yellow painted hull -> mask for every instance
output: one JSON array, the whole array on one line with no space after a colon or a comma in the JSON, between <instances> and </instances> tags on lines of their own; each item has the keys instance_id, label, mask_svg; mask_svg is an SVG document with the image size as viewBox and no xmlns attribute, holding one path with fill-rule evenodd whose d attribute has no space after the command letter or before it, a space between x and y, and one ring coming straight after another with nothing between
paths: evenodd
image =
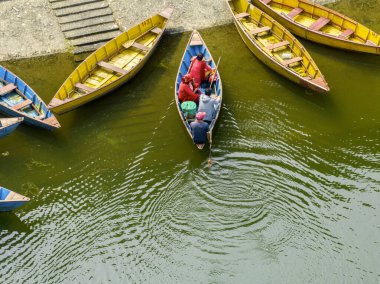
<instances>
[{"instance_id":1,"label":"yellow painted hull","mask_svg":"<svg viewBox=\"0 0 380 284\"><path fill-rule=\"evenodd\" d=\"M125 83L135 76L152 55L162 37L172 10L167 9L161 13L153 16L111 40L97 50L85 59L73 72L66 80L57 92L48 107L54 112L60 114L70 111L98 98L107 94Z\"/></svg>"},{"instance_id":2,"label":"yellow painted hull","mask_svg":"<svg viewBox=\"0 0 380 284\"><path fill-rule=\"evenodd\" d=\"M254 4L268 14L274 18L294 34L314 42L341 49L359 52L375 54L380 54L380 35L351 19L335 11L314 3L304 0L274 0L266 4L261 0L253 0ZM320 30L313 30L309 28L321 17L327 18L331 21ZM294 8L299 8L304 11L292 19L286 15L291 12ZM340 37L347 28L353 31L352 35L346 38Z\"/></svg>"},{"instance_id":3,"label":"yellow painted hull","mask_svg":"<svg viewBox=\"0 0 380 284\"><path fill-rule=\"evenodd\" d=\"M292 35L283 27L269 16L259 9L250 4L245 0L233 0L228 2L231 11L234 17L234 22L241 37L246 45L257 58L272 69L283 76L296 83L321 93L329 91L329 87L322 74L310 55L297 39ZM284 65L285 60L278 56L277 51L268 50L266 43L252 35L253 32L260 27L271 26L270 34L276 35L272 38L278 39L280 33L283 39L290 43L284 50L289 53L291 53L293 58L297 57L302 59L301 63L298 67L292 68ZM246 13L250 15L245 20L239 19L239 15ZM248 20L256 23L251 30L247 24ZM271 35L264 35L269 39ZM280 54L286 53L279 50Z\"/></svg>"}]
</instances>

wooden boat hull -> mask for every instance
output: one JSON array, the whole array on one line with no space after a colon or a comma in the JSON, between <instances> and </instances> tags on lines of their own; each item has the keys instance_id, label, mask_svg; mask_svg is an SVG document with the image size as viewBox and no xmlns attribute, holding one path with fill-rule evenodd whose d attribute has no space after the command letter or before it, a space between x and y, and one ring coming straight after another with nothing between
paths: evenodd
<instances>
[{"instance_id":1,"label":"wooden boat hull","mask_svg":"<svg viewBox=\"0 0 380 284\"><path fill-rule=\"evenodd\" d=\"M263 0L253 0L254 4L268 14L274 18L290 31L296 35L314 42L341 49L358 52L374 54L380 54L380 35L351 19L335 11L328 8L305 0L289 1L282 1L291 8L288 9L284 7L286 12L279 12L271 6L272 4L281 1L275 0L267 4L265 4ZM325 32L319 30L315 31L297 21L297 17L291 18L287 15L288 11L299 7L305 11L309 11L314 13L318 13L318 16L322 16L330 20L330 24L323 28L327 31ZM371 43L366 43L366 39L362 42L358 42L345 38L340 37L341 33L346 29L350 29L355 32L352 34L358 38L369 38ZM305 15L305 24L317 20L311 16L309 21Z\"/></svg>"},{"instance_id":2,"label":"wooden boat hull","mask_svg":"<svg viewBox=\"0 0 380 284\"><path fill-rule=\"evenodd\" d=\"M0 66L0 112L12 117L24 117L24 123L49 130L54 130L60 127L60 124L38 95L22 80L4 67ZM19 106L24 105L23 108Z\"/></svg>"},{"instance_id":3,"label":"wooden boat hull","mask_svg":"<svg viewBox=\"0 0 380 284\"><path fill-rule=\"evenodd\" d=\"M188 69L191 63L191 58L201 52L204 54L205 59L212 60L208 63L212 68L216 68L216 63L213 59L211 54L198 31L193 31L191 35L183 56L181 62L177 75L175 86L175 100L178 111L182 122L185 128L191 139L193 138L192 136L190 123L187 119L182 111L181 107L181 103L178 98L178 94L179 88L181 82L181 78L188 73ZM215 83L215 91L216 95L220 98L220 102L219 107L214 118L211 122L209 126L209 130L207 134L208 141L211 145L212 141L213 135L213 130L218 119L220 114L222 103L222 97L223 93L222 84L221 78L219 72L217 72L217 80ZM204 148L205 144L195 144L197 148L201 150ZM191 43L193 39L197 42L202 44L193 45Z\"/></svg>"},{"instance_id":4,"label":"wooden boat hull","mask_svg":"<svg viewBox=\"0 0 380 284\"><path fill-rule=\"evenodd\" d=\"M0 118L0 138L5 136L9 134L15 130L21 123L23 120L22 116L21 118Z\"/></svg>"},{"instance_id":5,"label":"wooden boat hull","mask_svg":"<svg viewBox=\"0 0 380 284\"><path fill-rule=\"evenodd\" d=\"M294 82L319 93L322 93L330 90L322 74L311 57L301 43L283 27L269 16L259 9L250 4L245 0L233 0L228 2L231 12L234 17L234 23L243 41L255 56L266 65L276 72ZM271 23L273 28L269 31L273 32L274 27L276 27L276 32L281 31L283 37L286 38L292 47L292 53L297 47L297 55L302 61L302 65L307 72L310 72L310 76L303 76L283 64L284 61L279 60L277 57L273 56L266 46L261 46L258 41L254 39L252 35L247 31L237 17L236 13L242 11L235 11L235 9L241 9L254 18L259 16L261 20L265 19L266 23Z\"/></svg>"},{"instance_id":6,"label":"wooden boat hull","mask_svg":"<svg viewBox=\"0 0 380 284\"><path fill-rule=\"evenodd\" d=\"M124 84L134 77L142 68L152 55L161 39L166 28L167 22L171 15L172 9L167 9L159 14L153 16L111 40L97 50L89 56L80 64L63 84L57 92L49 104L49 108L55 113L61 114L70 111L107 94ZM131 68L130 64L137 62ZM80 93L83 86L84 92ZM125 46L129 44L133 44L128 47Z\"/></svg>"},{"instance_id":7,"label":"wooden boat hull","mask_svg":"<svg viewBox=\"0 0 380 284\"><path fill-rule=\"evenodd\" d=\"M1 187L0 188L0 212L8 212L16 209L21 206L30 201L30 199L5 188Z\"/></svg>"}]
</instances>

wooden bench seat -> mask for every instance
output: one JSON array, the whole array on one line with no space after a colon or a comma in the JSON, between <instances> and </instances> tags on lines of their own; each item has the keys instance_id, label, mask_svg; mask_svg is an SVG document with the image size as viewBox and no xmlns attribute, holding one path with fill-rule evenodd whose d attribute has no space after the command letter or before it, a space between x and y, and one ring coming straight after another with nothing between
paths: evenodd
<instances>
[{"instance_id":1,"label":"wooden bench seat","mask_svg":"<svg viewBox=\"0 0 380 284\"><path fill-rule=\"evenodd\" d=\"M285 66L288 66L295 63L300 62L304 59L301 57L294 57L294 58L287 60L286 60L281 63Z\"/></svg>"},{"instance_id":2,"label":"wooden bench seat","mask_svg":"<svg viewBox=\"0 0 380 284\"><path fill-rule=\"evenodd\" d=\"M203 45L203 42L199 40L193 40L190 42L190 46L192 46Z\"/></svg>"},{"instance_id":3,"label":"wooden bench seat","mask_svg":"<svg viewBox=\"0 0 380 284\"><path fill-rule=\"evenodd\" d=\"M261 0L262 3L263 1L263 3L268 5L272 0Z\"/></svg>"},{"instance_id":4,"label":"wooden bench seat","mask_svg":"<svg viewBox=\"0 0 380 284\"><path fill-rule=\"evenodd\" d=\"M251 33L254 37L255 36L261 33L270 31L272 29L268 26L263 26L265 27L258 28L251 31Z\"/></svg>"},{"instance_id":5,"label":"wooden bench seat","mask_svg":"<svg viewBox=\"0 0 380 284\"><path fill-rule=\"evenodd\" d=\"M319 19L312 24L309 28L309 29L314 31L318 31L328 24L330 21L331 20L323 17L320 17Z\"/></svg>"},{"instance_id":6,"label":"wooden bench seat","mask_svg":"<svg viewBox=\"0 0 380 284\"><path fill-rule=\"evenodd\" d=\"M83 90L87 92L93 92L95 89L88 86L84 84L80 83L76 83L75 86L77 88L81 90Z\"/></svg>"},{"instance_id":7,"label":"wooden bench seat","mask_svg":"<svg viewBox=\"0 0 380 284\"><path fill-rule=\"evenodd\" d=\"M16 89L18 88L13 84L9 84L5 86L0 88L0 96L2 96L11 92Z\"/></svg>"},{"instance_id":8,"label":"wooden bench seat","mask_svg":"<svg viewBox=\"0 0 380 284\"><path fill-rule=\"evenodd\" d=\"M354 31L350 29L347 29L343 31L338 37L340 38L347 39L353 34L354 34Z\"/></svg>"},{"instance_id":9,"label":"wooden bench seat","mask_svg":"<svg viewBox=\"0 0 380 284\"><path fill-rule=\"evenodd\" d=\"M135 48L139 49L145 52L149 51L150 48L142 44L135 42L131 45L131 46Z\"/></svg>"},{"instance_id":10,"label":"wooden bench seat","mask_svg":"<svg viewBox=\"0 0 380 284\"><path fill-rule=\"evenodd\" d=\"M298 8L295 8L287 14L288 17L292 19L296 17L298 15L304 11L303 9L296 7Z\"/></svg>"},{"instance_id":11,"label":"wooden bench seat","mask_svg":"<svg viewBox=\"0 0 380 284\"><path fill-rule=\"evenodd\" d=\"M161 29L157 27L149 31L151 32L158 35L162 33L162 29Z\"/></svg>"},{"instance_id":12,"label":"wooden bench seat","mask_svg":"<svg viewBox=\"0 0 380 284\"><path fill-rule=\"evenodd\" d=\"M113 65L109 63L104 61L101 61L97 63L97 65L108 70L118 73L122 75L126 75L128 73L127 71L123 69Z\"/></svg>"},{"instance_id":13,"label":"wooden bench seat","mask_svg":"<svg viewBox=\"0 0 380 284\"><path fill-rule=\"evenodd\" d=\"M11 201L16 197L16 193L12 191L10 192L9 193L5 199L5 201Z\"/></svg>"},{"instance_id":14,"label":"wooden bench seat","mask_svg":"<svg viewBox=\"0 0 380 284\"><path fill-rule=\"evenodd\" d=\"M12 107L12 109L17 110L19 110L23 108L32 104L32 101L28 99L24 101L17 104Z\"/></svg>"},{"instance_id":15,"label":"wooden bench seat","mask_svg":"<svg viewBox=\"0 0 380 284\"><path fill-rule=\"evenodd\" d=\"M279 42L271 45L266 46L266 47L268 50L272 50L285 46L289 45L289 42L287 41L281 41L283 42Z\"/></svg>"},{"instance_id":16,"label":"wooden bench seat","mask_svg":"<svg viewBox=\"0 0 380 284\"><path fill-rule=\"evenodd\" d=\"M250 14L245 12L243 13L237 14L235 15L236 19L240 19L243 18L251 16L250 15Z\"/></svg>"}]
</instances>

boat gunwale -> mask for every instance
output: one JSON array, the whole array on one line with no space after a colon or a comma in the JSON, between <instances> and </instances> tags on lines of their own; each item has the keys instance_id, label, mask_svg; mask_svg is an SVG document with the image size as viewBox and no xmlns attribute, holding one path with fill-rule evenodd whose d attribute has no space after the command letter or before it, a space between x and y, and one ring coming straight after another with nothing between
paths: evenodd
<instances>
[{"instance_id":1,"label":"boat gunwale","mask_svg":"<svg viewBox=\"0 0 380 284\"><path fill-rule=\"evenodd\" d=\"M258 7L247 2L251 7L260 11L264 15L268 16L271 20L272 24L276 24L283 32L288 34L293 39L294 43L299 45L299 48L304 56L315 64L317 73L320 75L308 80L303 77L293 70L285 66L276 60L271 56L268 55L263 48L256 43L246 31L241 22L237 19L235 14L229 2L233 2L235 0L226 0L234 19L235 24L239 26L240 30L244 33L249 40L264 56L283 69L288 72L294 75L301 80L307 84L311 84L320 91L316 92L326 92L330 91L328 84L323 74L311 56L299 41L284 27L277 21L275 20L269 15L260 9ZM322 78L325 85L322 85L311 81L312 79ZM271 30L273 32L272 27Z\"/></svg>"},{"instance_id":2,"label":"boat gunwale","mask_svg":"<svg viewBox=\"0 0 380 284\"><path fill-rule=\"evenodd\" d=\"M60 112L61 114L75 109L81 106L102 96L107 94L112 91L119 86L120 81L131 73L135 70L152 55L162 38L167 27L167 24L170 18L165 17L162 13L171 8L167 8L162 11L151 16L133 26L129 29L123 32L119 35L111 39L102 45L90 54L86 58L81 64L76 67L63 83L56 93L52 98L56 98L57 94L62 90L67 82L77 71L76 71L82 64L86 64L87 59L97 52L99 49L104 48L108 44L129 31L131 29L139 26L144 22L149 20L156 16L160 16L163 20L162 23L163 27L161 33L156 37L153 45L144 55L140 62L125 74L120 76L119 78L92 91L73 99L68 97L68 94L66 90L65 91L69 100L65 101L55 106L49 106L51 102L50 100L48 107L53 113L55 108L59 108L82 98L95 93L96 92L100 92L106 88L110 87L110 90L101 95L97 96L90 100L66 111ZM149 33L153 29L158 26L155 26L143 33L136 37L139 38ZM95 64L94 68L87 73L87 77L81 81L87 80L96 67ZM115 53L119 52L122 48L121 46ZM103 60L111 57L111 55L104 58ZM114 84L114 86L111 85Z\"/></svg>"},{"instance_id":3,"label":"boat gunwale","mask_svg":"<svg viewBox=\"0 0 380 284\"><path fill-rule=\"evenodd\" d=\"M216 64L212 55L205 42L197 30L193 30L188 41L186 45L185 50L181 58L181 62L178 69L175 82L175 88L174 92L176 105L182 122L184 125L191 139L193 138L191 132L191 127L189 123L187 123L184 117L183 112L180 108L180 103L178 97L178 93L179 89L177 89L178 77L180 73L181 68L184 62L185 56L194 34L196 33L199 37L202 44L208 52L210 57L216 66ZM223 91L222 82L220 75L219 70L217 70L217 74L219 78L220 100L219 108L213 120L209 126L213 126L207 131L208 139L209 143L212 143L212 132L215 126L222 108ZM194 146L195 144L199 150L203 149L205 144L196 144L193 142ZM197 146L199 145L204 145L201 147Z\"/></svg>"},{"instance_id":4,"label":"boat gunwale","mask_svg":"<svg viewBox=\"0 0 380 284\"><path fill-rule=\"evenodd\" d=\"M309 29L309 27L302 25L298 22L291 19L285 15L274 10L270 5L265 3L261 0L257 0L263 5L269 8L273 12L280 16L284 19L290 23L315 34L324 36L340 41L349 43L354 45L375 48L380 48L380 38L379 40L379 44L375 45L371 45L371 44L352 41L347 38L341 38L338 36L334 36L327 33L322 33L324 32L318 30L316 31ZM368 27L340 13L335 10L329 8L306 0L297 0L307 5L314 6L334 15L341 17L345 20L350 22L356 26L361 25L369 31L368 34L372 32L380 37L380 35ZM280 3L275 2L275 3L283 6L293 8L297 7L290 6ZM364 41L364 39L356 35L356 29L354 33L357 37ZM342 26L333 22L333 23L341 28L343 28ZM314 14L307 13L313 18ZM329 18L331 22L334 20Z\"/></svg>"}]
</instances>

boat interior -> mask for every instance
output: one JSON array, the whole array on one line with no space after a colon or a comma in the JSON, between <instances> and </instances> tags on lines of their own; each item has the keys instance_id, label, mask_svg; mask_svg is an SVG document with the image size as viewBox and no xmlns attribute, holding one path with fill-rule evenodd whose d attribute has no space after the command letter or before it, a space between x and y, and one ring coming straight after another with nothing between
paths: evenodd
<instances>
[{"instance_id":1,"label":"boat interior","mask_svg":"<svg viewBox=\"0 0 380 284\"><path fill-rule=\"evenodd\" d=\"M245 31L256 44L265 53L274 60L297 74L307 80L318 79L320 72L311 57L306 54L301 45L296 42L294 37L267 15L257 8L252 6L245 0L240 0L229 2L237 20L238 20Z\"/></svg>"},{"instance_id":2,"label":"boat interior","mask_svg":"<svg viewBox=\"0 0 380 284\"><path fill-rule=\"evenodd\" d=\"M29 198L23 196L7 189L0 187L0 202L9 201L29 201Z\"/></svg>"},{"instance_id":3,"label":"boat interior","mask_svg":"<svg viewBox=\"0 0 380 284\"><path fill-rule=\"evenodd\" d=\"M306 1L294 0L258 0L265 4L269 5L274 11L303 26L312 31L324 33L331 36L350 41L374 46L378 46L380 43L380 36L364 26L344 16L334 12L322 6L316 6L313 4Z\"/></svg>"}]
</instances>

